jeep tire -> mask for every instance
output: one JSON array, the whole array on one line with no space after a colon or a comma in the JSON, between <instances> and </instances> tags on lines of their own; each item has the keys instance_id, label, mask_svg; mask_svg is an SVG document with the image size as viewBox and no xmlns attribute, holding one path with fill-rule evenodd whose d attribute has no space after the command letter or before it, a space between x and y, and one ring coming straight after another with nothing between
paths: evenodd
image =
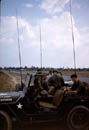
<instances>
[{"instance_id":1,"label":"jeep tire","mask_svg":"<svg viewBox=\"0 0 89 130\"><path fill-rule=\"evenodd\" d=\"M73 108L69 113L67 117L67 124L70 130L86 130L89 124L89 109L87 107L83 106L77 106Z\"/></svg>"},{"instance_id":2,"label":"jeep tire","mask_svg":"<svg viewBox=\"0 0 89 130\"><path fill-rule=\"evenodd\" d=\"M12 128L12 122L9 116L6 112L0 111L0 130L11 130Z\"/></svg>"}]
</instances>

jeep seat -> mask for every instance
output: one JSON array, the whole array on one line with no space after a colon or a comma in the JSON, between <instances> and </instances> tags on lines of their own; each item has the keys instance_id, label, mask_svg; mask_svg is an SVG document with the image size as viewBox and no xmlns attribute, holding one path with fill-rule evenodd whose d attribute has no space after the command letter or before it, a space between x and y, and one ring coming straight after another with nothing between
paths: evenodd
<instances>
[{"instance_id":1,"label":"jeep seat","mask_svg":"<svg viewBox=\"0 0 89 130\"><path fill-rule=\"evenodd\" d=\"M60 90L57 90L57 91L54 96L53 99L52 104L47 102L39 101L40 106L42 107L55 109L59 106L60 106L61 103L63 99L64 95L64 91Z\"/></svg>"}]
</instances>

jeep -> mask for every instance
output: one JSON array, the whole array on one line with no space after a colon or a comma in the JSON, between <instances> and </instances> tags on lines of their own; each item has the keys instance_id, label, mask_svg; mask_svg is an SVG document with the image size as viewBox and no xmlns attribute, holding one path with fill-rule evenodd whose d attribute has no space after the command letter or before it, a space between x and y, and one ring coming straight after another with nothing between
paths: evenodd
<instances>
[{"instance_id":1,"label":"jeep","mask_svg":"<svg viewBox=\"0 0 89 130\"><path fill-rule=\"evenodd\" d=\"M70 130L84 130L88 128L89 126L89 97L88 95L84 96L80 96L76 95L76 96L63 93L61 94L60 99L57 95L53 96L50 95L46 96L40 96L39 93L40 92L34 91L34 84L32 84L34 77L33 75L28 74L27 73L25 82L21 87L23 88L18 91L14 92L2 93L0 93L0 130L12 130L13 121L15 121L22 124L26 124L27 123L31 125L35 123L42 123L49 122L53 121L58 122L61 120L67 125ZM58 102L57 103L56 99L59 98Z\"/></svg>"}]
</instances>

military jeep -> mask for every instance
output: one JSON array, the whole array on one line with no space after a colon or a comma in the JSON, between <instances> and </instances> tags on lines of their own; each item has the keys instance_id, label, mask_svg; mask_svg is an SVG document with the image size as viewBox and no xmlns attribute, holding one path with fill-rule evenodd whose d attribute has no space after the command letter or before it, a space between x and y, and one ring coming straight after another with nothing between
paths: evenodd
<instances>
[{"instance_id":1,"label":"military jeep","mask_svg":"<svg viewBox=\"0 0 89 130\"><path fill-rule=\"evenodd\" d=\"M44 96L40 96L39 93L40 92L34 91L34 84L31 83L32 79L33 81L34 76L27 74L25 83L21 86L23 88L20 90L15 92L1 93L0 94L0 130L12 130L13 122L14 121L15 121L22 125L23 124L29 124L31 125L35 123L53 122L60 122L61 119L66 125L67 125L70 130L86 130L89 126L89 96L78 96L70 95L63 93L61 95L59 101L59 103L54 103L54 99L56 99L56 96L50 96L52 95Z\"/></svg>"}]
</instances>

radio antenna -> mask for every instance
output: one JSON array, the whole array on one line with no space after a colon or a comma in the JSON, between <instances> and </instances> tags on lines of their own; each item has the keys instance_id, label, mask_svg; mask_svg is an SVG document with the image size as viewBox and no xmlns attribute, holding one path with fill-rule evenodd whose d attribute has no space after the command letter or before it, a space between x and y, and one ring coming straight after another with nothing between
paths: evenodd
<instances>
[{"instance_id":1,"label":"radio antenna","mask_svg":"<svg viewBox=\"0 0 89 130\"><path fill-rule=\"evenodd\" d=\"M71 21L72 31L72 35L73 47L73 53L74 65L74 69L76 75L76 62L75 49L75 45L74 32L73 24L72 13L72 4L71 0L70 1L70 13Z\"/></svg>"},{"instance_id":2,"label":"radio antenna","mask_svg":"<svg viewBox=\"0 0 89 130\"><path fill-rule=\"evenodd\" d=\"M16 10L16 18L17 30L18 38L17 36L18 41L18 45L19 55L19 60L21 73L21 86L22 84L22 69L21 60L21 56L20 45L19 32L18 17L17 8Z\"/></svg>"},{"instance_id":3,"label":"radio antenna","mask_svg":"<svg viewBox=\"0 0 89 130\"><path fill-rule=\"evenodd\" d=\"M41 30L41 25L39 26L40 32L40 63L41 69L41 71L43 66L42 65L42 43Z\"/></svg>"},{"instance_id":4,"label":"radio antenna","mask_svg":"<svg viewBox=\"0 0 89 130\"><path fill-rule=\"evenodd\" d=\"M0 1L0 31L1 29L1 0Z\"/></svg>"}]
</instances>

